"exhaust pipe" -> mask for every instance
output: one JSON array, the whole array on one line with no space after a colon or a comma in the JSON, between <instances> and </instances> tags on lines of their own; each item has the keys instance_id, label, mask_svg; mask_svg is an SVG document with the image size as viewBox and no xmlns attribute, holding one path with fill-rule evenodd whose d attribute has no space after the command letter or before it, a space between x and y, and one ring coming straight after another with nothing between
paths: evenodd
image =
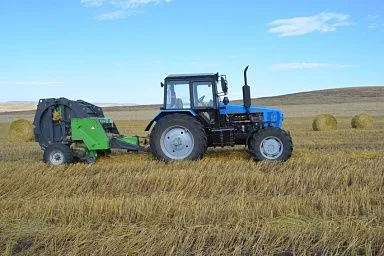
<instances>
[{"instance_id":1,"label":"exhaust pipe","mask_svg":"<svg viewBox=\"0 0 384 256\"><path fill-rule=\"evenodd\" d=\"M249 66L247 66L244 71L244 85L242 89L243 91L243 103L246 110L246 113L249 114L249 109L251 105L251 98L250 91L250 87L247 83L247 73Z\"/></svg>"}]
</instances>

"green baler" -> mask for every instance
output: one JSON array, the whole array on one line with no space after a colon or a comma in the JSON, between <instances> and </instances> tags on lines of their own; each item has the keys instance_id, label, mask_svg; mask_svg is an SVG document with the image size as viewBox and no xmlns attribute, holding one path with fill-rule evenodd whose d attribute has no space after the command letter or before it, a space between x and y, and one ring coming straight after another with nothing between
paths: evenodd
<instances>
[{"instance_id":1,"label":"green baler","mask_svg":"<svg viewBox=\"0 0 384 256\"><path fill-rule=\"evenodd\" d=\"M44 152L44 161L50 164L56 165L70 163L76 158L81 160L85 160L89 163L94 163L98 156L109 154L112 149L123 149L128 151L141 152L148 151L148 148L141 146L138 136L127 136L121 135L112 119L105 117L101 108L84 101L73 101L63 98L57 99L43 99L39 101L34 121L34 127L35 138Z\"/></svg>"}]
</instances>

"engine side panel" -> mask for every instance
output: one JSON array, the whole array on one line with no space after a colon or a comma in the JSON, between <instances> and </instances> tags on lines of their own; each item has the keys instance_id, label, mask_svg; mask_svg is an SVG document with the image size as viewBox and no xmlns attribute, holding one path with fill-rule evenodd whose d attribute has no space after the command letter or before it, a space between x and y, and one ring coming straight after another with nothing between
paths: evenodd
<instances>
[{"instance_id":1,"label":"engine side panel","mask_svg":"<svg viewBox=\"0 0 384 256\"><path fill-rule=\"evenodd\" d=\"M272 126L273 127L277 127L281 128L283 120L284 119L282 111L276 109L256 106L251 106L248 113L253 114L262 113L263 118L262 122L264 127ZM232 104L225 105L222 103L220 103L220 115L226 115L230 116L232 115L247 114L246 108L242 105Z\"/></svg>"}]
</instances>

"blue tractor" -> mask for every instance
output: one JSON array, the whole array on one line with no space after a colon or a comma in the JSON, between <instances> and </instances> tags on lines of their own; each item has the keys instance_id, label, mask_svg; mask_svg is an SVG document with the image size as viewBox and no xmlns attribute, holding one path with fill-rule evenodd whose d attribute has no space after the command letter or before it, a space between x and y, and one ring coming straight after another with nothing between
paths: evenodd
<instances>
[{"instance_id":1,"label":"blue tractor","mask_svg":"<svg viewBox=\"0 0 384 256\"><path fill-rule=\"evenodd\" d=\"M280 110L257 106L251 106L250 86L246 83L248 66L244 69L243 105L235 104L230 104L227 96L228 84L225 76L217 73L200 74L169 75L161 85L164 89L164 103L160 111L146 127L146 131L150 131L150 150L156 159L164 161L187 160L196 160L202 158L208 147L220 147L240 145L245 145L252 157L257 161L268 160L285 161L289 159L293 150L292 140L290 134L282 129L283 114ZM217 91L220 83L222 92Z\"/></svg>"}]
</instances>

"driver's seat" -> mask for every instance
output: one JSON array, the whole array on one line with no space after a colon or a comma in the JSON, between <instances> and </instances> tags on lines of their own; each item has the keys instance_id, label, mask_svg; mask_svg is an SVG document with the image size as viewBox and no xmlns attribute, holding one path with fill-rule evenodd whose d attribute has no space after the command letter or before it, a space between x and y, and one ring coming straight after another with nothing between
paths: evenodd
<instances>
[{"instance_id":1,"label":"driver's seat","mask_svg":"<svg viewBox=\"0 0 384 256\"><path fill-rule=\"evenodd\" d=\"M181 98L176 98L175 105L175 109L183 109L183 103Z\"/></svg>"}]
</instances>

